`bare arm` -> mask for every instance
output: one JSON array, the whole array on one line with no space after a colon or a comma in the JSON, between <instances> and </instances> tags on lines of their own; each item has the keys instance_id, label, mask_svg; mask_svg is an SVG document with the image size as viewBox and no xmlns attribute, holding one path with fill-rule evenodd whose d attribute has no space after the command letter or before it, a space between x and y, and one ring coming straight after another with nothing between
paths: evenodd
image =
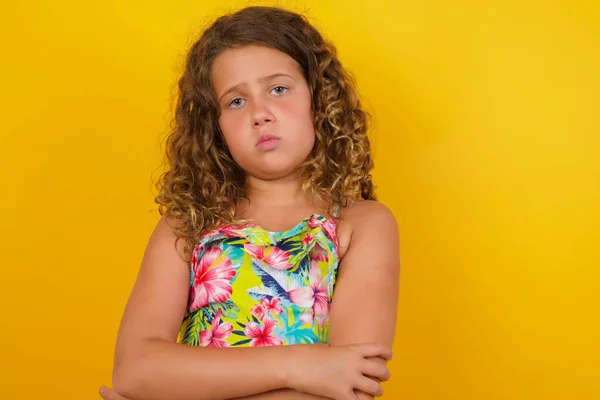
<instances>
[{"instance_id":1,"label":"bare arm","mask_svg":"<svg viewBox=\"0 0 600 400\"><path fill-rule=\"evenodd\" d=\"M330 317L330 345L337 346L354 343L373 342L392 347L395 337L400 270L399 237L397 223L391 211L381 204L374 202L365 202L355 206L350 212L354 227L350 246L340 265L339 275L335 288ZM357 391L358 399L373 399L372 395ZM379 358L380 363L386 364L386 360Z\"/></svg>"},{"instance_id":2,"label":"bare arm","mask_svg":"<svg viewBox=\"0 0 600 400\"><path fill-rule=\"evenodd\" d=\"M390 352L386 346L367 344L334 348L320 345L306 345L240 348L202 348L175 343L186 308L189 289L189 266L183 256L180 241L176 250L173 231L162 218L151 236L138 277L127 305L118 335L113 376L114 389L121 397L138 400L197 400L230 399L262 394L269 396L281 395L278 399L323 399L327 397L305 395L290 389L323 394L340 399L349 399L353 387L366 391L372 390L371 381L360 374L364 371L381 377L386 374L377 364L367 361L372 356L390 357Z\"/></svg>"},{"instance_id":3,"label":"bare arm","mask_svg":"<svg viewBox=\"0 0 600 400\"><path fill-rule=\"evenodd\" d=\"M286 374L284 357L289 357L291 349L283 347L243 348L197 348L176 343L177 335L186 309L189 287L189 264L183 259L182 240L175 249L175 234L162 218L151 237L133 290L125 310L117 340L113 378L115 390L125 397L137 400L194 399L218 399L239 397L286 387Z\"/></svg>"},{"instance_id":4,"label":"bare arm","mask_svg":"<svg viewBox=\"0 0 600 400\"><path fill-rule=\"evenodd\" d=\"M245 397L236 399L234 400L331 400L331 398L328 398L310 394L301 392L291 389L280 389L264 393Z\"/></svg>"}]
</instances>

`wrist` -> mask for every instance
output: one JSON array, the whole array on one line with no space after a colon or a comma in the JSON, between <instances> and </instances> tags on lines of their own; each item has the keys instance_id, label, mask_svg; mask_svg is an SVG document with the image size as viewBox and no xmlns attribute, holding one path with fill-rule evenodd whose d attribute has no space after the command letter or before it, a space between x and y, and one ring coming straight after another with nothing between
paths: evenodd
<instances>
[{"instance_id":1,"label":"wrist","mask_svg":"<svg viewBox=\"0 0 600 400\"><path fill-rule=\"evenodd\" d=\"M309 353L313 349L315 345L303 344L299 345L291 345L287 346L289 360L286 360L279 370L279 375L278 377L285 388L302 391L306 388L302 388L300 383L305 373L303 369L307 364L306 359L310 358Z\"/></svg>"}]
</instances>

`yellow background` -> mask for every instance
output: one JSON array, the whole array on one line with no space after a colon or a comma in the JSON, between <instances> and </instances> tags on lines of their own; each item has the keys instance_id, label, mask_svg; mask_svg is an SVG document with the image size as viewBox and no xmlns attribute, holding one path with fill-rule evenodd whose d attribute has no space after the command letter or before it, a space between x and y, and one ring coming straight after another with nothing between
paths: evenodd
<instances>
[{"instance_id":1,"label":"yellow background","mask_svg":"<svg viewBox=\"0 0 600 400\"><path fill-rule=\"evenodd\" d=\"M376 176L381 200L393 209L401 227L403 264L396 353L385 398L415 400L600 399L600 392L600 7L596 1L536 1L508 2L503 0L347 1L279 2L306 14L337 44L342 61L357 76L361 93L375 117ZM159 165L160 140L166 129L177 75L186 49L210 17L244 4L238 1L109 1L12 2L3 6L0 28L1 44L0 216L1 394L2 399L95 399L98 385L110 382L114 342L120 318L148 237L156 221L152 183Z\"/></svg>"}]
</instances>

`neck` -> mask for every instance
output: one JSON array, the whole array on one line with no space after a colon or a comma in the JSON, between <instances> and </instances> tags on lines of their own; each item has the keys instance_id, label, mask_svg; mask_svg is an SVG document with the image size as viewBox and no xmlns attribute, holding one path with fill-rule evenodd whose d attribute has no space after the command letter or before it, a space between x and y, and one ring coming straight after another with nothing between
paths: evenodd
<instances>
[{"instance_id":1,"label":"neck","mask_svg":"<svg viewBox=\"0 0 600 400\"><path fill-rule=\"evenodd\" d=\"M305 194L302 190L302 182L295 177L291 177L275 180L262 180L251 176L247 178L247 196L252 203L257 203L266 206L281 206L299 204L305 204L308 200Z\"/></svg>"}]
</instances>

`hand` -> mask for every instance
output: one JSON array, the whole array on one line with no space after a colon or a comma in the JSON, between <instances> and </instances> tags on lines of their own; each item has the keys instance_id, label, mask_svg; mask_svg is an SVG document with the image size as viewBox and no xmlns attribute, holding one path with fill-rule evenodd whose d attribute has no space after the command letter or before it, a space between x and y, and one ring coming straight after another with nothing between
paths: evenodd
<instances>
[{"instance_id":1,"label":"hand","mask_svg":"<svg viewBox=\"0 0 600 400\"><path fill-rule=\"evenodd\" d=\"M104 386L100 386L99 393L103 400L129 400L124 397L120 395L112 388L108 388Z\"/></svg>"},{"instance_id":2,"label":"hand","mask_svg":"<svg viewBox=\"0 0 600 400\"><path fill-rule=\"evenodd\" d=\"M383 389L378 381L387 381L390 376L389 369L375 358L379 357L389 361L393 355L390 348L377 344L358 344L356 345L334 346L297 346L298 356L290 360L292 370L289 376L289 386L295 390L329 398L336 400L357 400L355 390L370 394L377 397L383 395Z\"/></svg>"}]
</instances>

